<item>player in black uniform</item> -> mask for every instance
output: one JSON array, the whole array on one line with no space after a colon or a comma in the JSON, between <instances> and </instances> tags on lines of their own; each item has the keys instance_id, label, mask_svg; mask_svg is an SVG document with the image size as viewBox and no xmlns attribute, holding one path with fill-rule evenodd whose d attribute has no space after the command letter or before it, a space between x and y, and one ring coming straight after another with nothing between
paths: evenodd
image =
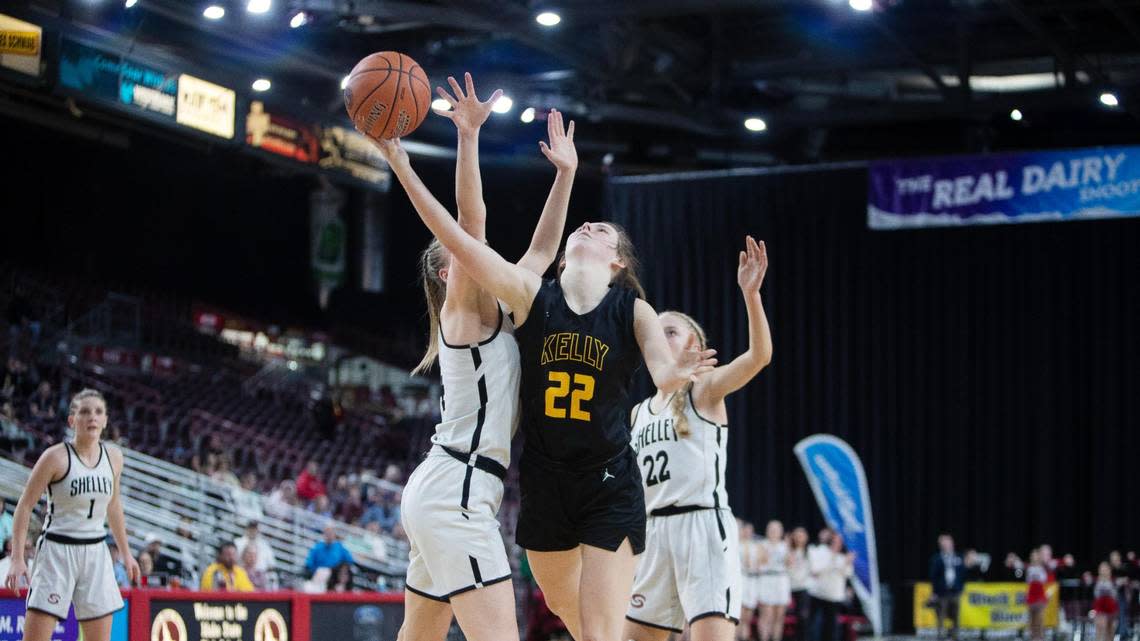
<instances>
[{"instance_id":1,"label":"player in black uniform","mask_svg":"<svg viewBox=\"0 0 1140 641\"><path fill-rule=\"evenodd\" d=\"M522 364L521 409L526 442L521 464L522 503L516 539L528 552L529 563L552 611L559 615L577 641L619 641L635 568L635 556L644 549L646 520L640 474L629 445L629 387L632 375L643 359L657 388L675 390L715 365L714 350L690 350L675 359L655 311L643 299L632 243L620 228L610 223L586 223L569 236L558 279L547 281L514 265L468 234L442 209L419 211L426 225L477 283L514 311ZM396 176L410 195L426 189L413 173L398 140L378 143Z\"/></svg>"}]
</instances>

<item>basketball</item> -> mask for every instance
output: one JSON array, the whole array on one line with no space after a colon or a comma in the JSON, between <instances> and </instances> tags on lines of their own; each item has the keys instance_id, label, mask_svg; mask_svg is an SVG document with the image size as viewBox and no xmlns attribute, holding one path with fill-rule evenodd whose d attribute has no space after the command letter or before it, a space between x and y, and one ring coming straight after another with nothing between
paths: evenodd
<instances>
[{"instance_id":1,"label":"basketball","mask_svg":"<svg viewBox=\"0 0 1140 641\"><path fill-rule=\"evenodd\" d=\"M427 76L420 65L407 55L391 51L373 53L359 61L349 75L344 90L344 100L347 111L357 130L367 136L377 139L401 138L411 133L423 122L430 108L430 87Z\"/></svg>"}]
</instances>

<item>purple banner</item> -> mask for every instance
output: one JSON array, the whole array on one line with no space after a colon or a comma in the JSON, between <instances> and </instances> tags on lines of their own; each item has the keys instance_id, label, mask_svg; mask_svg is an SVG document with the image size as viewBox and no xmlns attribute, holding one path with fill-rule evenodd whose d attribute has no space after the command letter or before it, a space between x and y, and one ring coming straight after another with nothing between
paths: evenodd
<instances>
[{"instance_id":1,"label":"purple banner","mask_svg":"<svg viewBox=\"0 0 1140 641\"><path fill-rule=\"evenodd\" d=\"M24 600L12 598L0 598L0 641L20 641L23 637L23 631L26 613L26 606ZM51 637L51 641L76 641L78 637L78 625L73 608L69 613L67 619L57 625Z\"/></svg>"},{"instance_id":2,"label":"purple banner","mask_svg":"<svg viewBox=\"0 0 1140 641\"><path fill-rule=\"evenodd\" d=\"M1112 218L1140 215L1140 147L1109 147L1081 150L1047 151L1012 154L872 162L869 168L868 203L868 226L873 229L890 229Z\"/></svg>"}]
</instances>

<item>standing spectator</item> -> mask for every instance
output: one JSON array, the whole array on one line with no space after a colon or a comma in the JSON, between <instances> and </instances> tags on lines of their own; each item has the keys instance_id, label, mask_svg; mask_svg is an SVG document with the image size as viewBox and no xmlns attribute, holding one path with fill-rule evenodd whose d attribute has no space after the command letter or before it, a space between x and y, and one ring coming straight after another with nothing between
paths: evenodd
<instances>
[{"instance_id":1,"label":"standing spectator","mask_svg":"<svg viewBox=\"0 0 1140 641\"><path fill-rule=\"evenodd\" d=\"M1119 613L1119 603L1117 595L1117 587L1113 578L1112 566L1107 562L1101 562L1098 568L1098 573L1094 589L1094 600L1092 608L1095 614L1095 622L1097 633L1097 641L1113 641L1115 634L1115 630Z\"/></svg>"},{"instance_id":2,"label":"standing spectator","mask_svg":"<svg viewBox=\"0 0 1140 641\"><path fill-rule=\"evenodd\" d=\"M791 533L791 541L789 575L796 620L795 629L795 641L806 641L808 624L810 617L810 598L808 592L811 581L811 572L808 558L809 538L807 530L802 527L796 527Z\"/></svg>"},{"instance_id":3,"label":"standing spectator","mask_svg":"<svg viewBox=\"0 0 1140 641\"><path fill-rule=\"evenodd\" d=\"M337 538L335 527L331 524L324 527L323 539L316 542L309 552L305 564L306 569L311 577L319 568L333 568L342 563L355 563L352 555Z\"/></svg>"},{"instance_id":4,"label":"standing spectator","mask_svg":"<svg viewBox=\"0 0 1140 641\"><path fill-rule=\"evenodd\" d=\"M1042 641L1044 637L1044 611L1048 601L1044 585L1049 582L1049 575L1042 560L1042 553L1038 548L1031 551L1025 573L1025 579L1028 585L1026 600L1029 611L1029 637L1031 641Z\"/></svg>"},{"instance_id":5,"label":"standing spectator","mask_svg":"<svg viewBox=\"0 0 1140 641\"><path fill-rule=\"evenodd\" d=\"M36 392L29 401L29 412L32 417L40 421L49 421L55 419L57 415L58 398L52 391L51 382L42 380Z\"/></svg>"},{"instance_id":6,"label":"standing spectator","mask_svg":"<svg viewBox=\"0 0 1140 641\"><path fill-rule=\"evenodd\" d=\"M847 598L847 579L852 575L854 555L844 552L843 537L837 532L829 532L827 547L816 552L812 564L812 572L814 579L811 595L813 600L812 607L815 617L816 641L835 641L838 616L840 610Z\"/></svg>"},{"instance_id":7,"label":"standing spectator","mask_svg":"<svg viewBox=\"0 0 1140 641\"><path fill-rule=\"evenodd\" d=\"M1023 580L1025 570L1023 561L1013 552L1009 552L1007 555L1003 564L1002 579L1011 582L1019 582Z\"/></svg>"},{"instance_id":8,"label":"standing spectator","mask_svg":"<svg viewBox=\"0 0 1140 641\"><path fill-rule=\"evenodd\" d=\"M958 621L958 607L966 576L966 569L962 557L956 553L952 536L944 532L938 538L939 551L932 556L929 563L929 579L932 585L933 599L938 621L938 638L943 638L944 622L949 618L951 638L957 639Z\"/></svg>"},{"instance_id":9,"label":"standing spectator","mask_svg":"<svg viewBox=\"0 0 1140 641\"><path fill-rule=\"evenodd\" d=\"M30 340L30 347L38 344L42 326L36 316L35 311L22 287L18 285L6 311L6 319L9 324L9 332L10 342L14 345L18 344L20 337L25 336Z\"/></svg>"},{"instance_id":10,"label":"standing spectator","mask_svg":"<svg viewBox=\"0 0 1140 641\"><path fill-rule=\"evenodd\" d=\"M1123 563L1121 552L1117 550L1112 550L1109 555L1109 563L1112 574L1113 580L1117 588L1117 592L1119 608L1119 634L1122 639L1130 638L1130 606L1131 590L1130 581L1133 573L1129 567Z\"/></svg>"},{"instance_id":11,"label":"standing spectator","mask_svg":"<svg viewBox=\"0 0 1140 641\"><path fill-rule=\"evenodd\" d=\"M207 567L202 576L201 591L211 591L215 590L224 591L251 592L255 589L244 568L237 564L237 557L236 548L233 543L224 543L219 548L216 561Z\"/></svg>"},{"instance_id":12,"label":"standing spectator","mask_svg":"<svg viewBox=\"0 0 1140 641\"><path fill-rule=\"evenodd\" d=\"M307 503L327 494L326 488L319 476L319 468L316 460L312 460L307 463L306 467L297 478L295 487L297 497L303 502Z\"/></svg>"}]
</instances>

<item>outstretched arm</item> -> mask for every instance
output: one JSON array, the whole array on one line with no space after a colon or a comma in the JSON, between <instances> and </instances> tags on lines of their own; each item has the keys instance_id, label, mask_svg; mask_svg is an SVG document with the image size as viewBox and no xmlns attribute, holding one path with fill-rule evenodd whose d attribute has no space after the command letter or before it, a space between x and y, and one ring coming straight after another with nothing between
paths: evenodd
<instances>
[{"instance_id":1,"label":"outstretched arm","mask_svg":"<svg viewBox=\"0 0 1140 641\"><path fill-rule=\"evenodd\" d=\"M547 119L549 145L540 141L539 145L542 152L558 171L527 251L517 264L541 276L556 258L564 229L570 196L578 162L574 141L574 120L564 131L562 113L552 109Z\"/></svg>"},{"instance_id":2,"label":"outstretched arm","mask_svg":"<svg viewBox=\"0 0 1140 641\"><path fill-rule=\"evenodd\" d=\"M465 232L431 193L412 169L407 154L397 140L377 140L377 145L405 190L417 212L425 224L478 284L506 304L515 312L517 325L523 323L541 283L539 276L506 261L499 254Z\"/></svg>"},{"instance_id":3,"label":"outstretched arm","mask_svg":"<svg viewBox=\"0 0 1140 641\"><path fill-rule=\"evenodd\" d=\"M635 335L648 370L656 387L667 393L676 391L698 375L711 371L715 365L715 350L694 350L683 352L680 359L674 359L659 318L651 306L643 300L637 299L634 306L634 327Z\"/></svg>"},{"instance_id":4,"label":"outstretched arm","mask_svg":"<svg viewBox=\"0 0 1140 641\"><path fill-rule=\"evenodd\" d=\"M756 242L753 237L747 236L745 250L739 253L738 282L744 299L749 321L749 348L729 363L715 369L707 376L702 378L694 388L694 396L702 407L717 403L749 382L770 362L773 350L770 330L759 291L766 273L768 262L765 244Z\"/></svg>"},{"instance_id":5,"label":"outstretched arm","mask_svg":"<svg viewBox=\"0 0 1140 641\"><path fill-rule=\"evenodd\" d=\"M455 96L438 86L437 93L451 105L451 111L435 110L438 115L448 118L457 127L456 196L458 215L458 223L467 234L479 241L485 241L486 208L483 201L478 156L479 130L490 114L494 104L503 93L497 89L485 103L477 98L471 74L465 73L466 92L452 76L447 79ZM478 311L479 288L459 261L452 260L448 280L448 293L445 305L455 310Z\"/></svg>"}]
</instances>

